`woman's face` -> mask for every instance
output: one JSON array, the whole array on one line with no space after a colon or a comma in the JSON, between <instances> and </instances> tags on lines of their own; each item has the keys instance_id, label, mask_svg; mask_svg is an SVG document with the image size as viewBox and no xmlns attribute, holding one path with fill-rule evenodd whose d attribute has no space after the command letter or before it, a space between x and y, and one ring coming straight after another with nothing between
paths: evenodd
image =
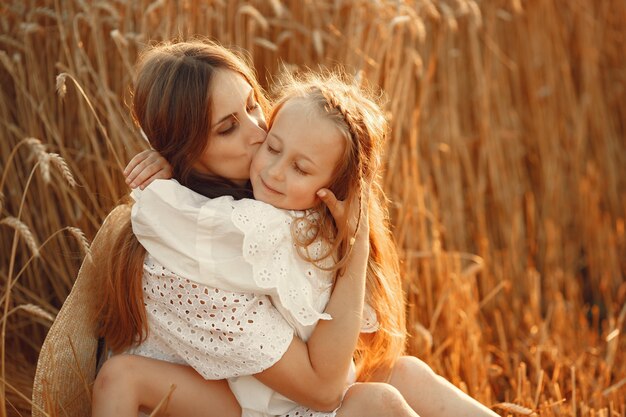
<instances>
[{"instance_id":1,"label":"woman's face","mask_svg":"<svg viewBox=\"0 0 626 417\"><path fill-rule=\"evenodd\" d=\"M316 110L312 109L310 104L301 99L291 99L284 103L276 115L265 142L258 150L250 168L250 177L255 199L265 202L279 208L293 210L304 210L314 207L319 201L316 192L330 184L334 172L345 150L345 139L335 124L327 118L320 116Z\"/></svg>"},{"instance_id":2,"label":"woman's face","mask_svg":"<svg viewBox=\"0 0 626 417\"><path fill-rule=\"evenodd\" d=\"M266 137L266 127L264 115L256 100L254 90L244 77L234 71L222 69L215 72L212 81L211 101L212 113L211 128L207 147L194 165L195 169L202 173L223 177L241 185L245 184L250 177L250 165L254 155Z\"/></svg>"}]
</instances>

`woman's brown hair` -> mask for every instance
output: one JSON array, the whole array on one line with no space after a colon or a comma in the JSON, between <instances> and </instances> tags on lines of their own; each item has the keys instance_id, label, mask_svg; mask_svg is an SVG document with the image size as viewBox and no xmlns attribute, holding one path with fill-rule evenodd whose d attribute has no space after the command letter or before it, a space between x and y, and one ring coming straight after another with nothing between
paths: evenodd
<instances>
[{"instance_id":1,"label":"woman's brown hair","mask_svg":"<svg viewBox=\"0 0 626 417\"><path fill-rule=\"evenodd\" d=\"M276 87L280 93L269 121L270 127L281 106L288 100L295 99L308 101L319 115L332 121L346 140L345 152L334 172L329 188L337 198L348 203L357 201L363 184L369 184L368 205L370 251L367 268L366 289L366 301L376 313L379 328L374 334L361 334L355 354L358 381L365 381L389 371L398 357L404 352L406 336L405 304L400 275L398 254L391 233L386 198L380 183L379 171L384 145L388 131L388 125L378 98L374 93L338 71L323 73L310 72L296 76L285 74ZM298 233L296 229L302 226L302 221L294 224L293 236L303 258L318 265L321 258L312 259L307 250L311 242L320 237L333 243L325 256L340 256L333 269L340 269L347 260L350 238L344 229L338 229L328 208L320 203L308 218L307 233Z\"/></svg>"},{"instance_id":2,"label":"woman's brown hair","mask_svg":"<svg viewBox=\"0 0 626 417\"><path fill-rule=\"evenodd\" d=\"M175 43L164 43L150 48L139 57L138 74L133 93L132 108L133 117L148 139L150 145L164 157L173 168L173 177L183 185L210 198L229 194L237 199L252 196L250 186L242 187L225 178L200 173L192 167L206 148L210 134L212 106L211 95L211 84L216 71L229 70L240 74L252 86L256 99L263 111L267 111L268 103L249 65L240 57L220 45L205 41L190 41ZM115 242L102 282L102 297L99 304L98 325L99 336L104 338L109 348L117 353L143 341L147 335L147 323L142 291L142 279L145 250L139 243L132 231L130 217Z\"/></svg>"}]
</instances>

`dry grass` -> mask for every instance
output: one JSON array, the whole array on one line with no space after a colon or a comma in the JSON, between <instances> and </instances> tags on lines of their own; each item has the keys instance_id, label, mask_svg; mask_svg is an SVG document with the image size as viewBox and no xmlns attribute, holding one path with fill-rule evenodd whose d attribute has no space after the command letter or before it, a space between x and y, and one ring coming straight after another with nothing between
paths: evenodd
<instances>
[{"instance_id":1,"label":"dry grass","mask_svg":"<svg viewBox=\"0 0 626 417\"><path fill-rule=\"evenodd\" d=\"M410 350L475 397L504 414L555 416L626 416L626 378L624 323L626 312L626 64L626 3L620 0L498 0L479 2L470 0L372 1L155 1L151 3L120 0L31 1L10 0L0 5L0 221L0 281L2 285L2 394L1 414L29 415L28 399L37 353L53 316L68 293L86 247L81 231L91 238L106 214L126 192L119 168L143 145L123 103L134 75L132 64L146 41L201 34L248 49L262 81L276 73L280 60L292 65L343 64L381 86L388 94L393 133L387 152L386 188L392 200L395 235L402 252L411 330Z\"/></svg>"}]
</instances>

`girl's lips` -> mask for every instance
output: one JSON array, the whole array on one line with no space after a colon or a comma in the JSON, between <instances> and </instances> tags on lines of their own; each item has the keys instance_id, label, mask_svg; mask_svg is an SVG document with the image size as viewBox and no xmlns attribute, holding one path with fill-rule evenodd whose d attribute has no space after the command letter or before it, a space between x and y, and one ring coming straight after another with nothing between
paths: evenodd
<instances>
[{"instance_id":1,"label":"girl's lips","mask_svg":"<svg viewBox=\"0 0 626 417\"><path fill-rule=\"evenodd\" d=\"M262 184L266 189L272 193L277 194L282 194L282 193L276 190L271 187L260 177L260 180Z\"/></svg>"}]
</instances>

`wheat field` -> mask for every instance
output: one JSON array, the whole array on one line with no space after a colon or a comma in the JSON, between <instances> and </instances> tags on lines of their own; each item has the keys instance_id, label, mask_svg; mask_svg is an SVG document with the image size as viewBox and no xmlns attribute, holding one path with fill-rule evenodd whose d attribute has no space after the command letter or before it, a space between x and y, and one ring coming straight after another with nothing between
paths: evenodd
<instances>
[{"instance_id":1,"label":"wheat field","mask_svg":"<svg viewBox=\"0 0 626 417\"><path fill-rule=\"evenodd\" d=\"M29 399L37 356L43 339L71 286L90 242L106 214L128 193L120 169L145 145L130 118L127 104L138 52L150 41L205 36L247 51L264 86L268 87L282 65L314 68L341 65L385 90L392 133L386 153L384 185L390 198L395 239L401 251L410 336L408 349L458 386L503 415L580 416L626 416L626 233L626 3L622 0L426 0L405 1L325 0L180 0L135 1L125 0L5 0L0 6L0 214L1 351L0 415L30 415Z\"/></svg>"}]
</instances>

